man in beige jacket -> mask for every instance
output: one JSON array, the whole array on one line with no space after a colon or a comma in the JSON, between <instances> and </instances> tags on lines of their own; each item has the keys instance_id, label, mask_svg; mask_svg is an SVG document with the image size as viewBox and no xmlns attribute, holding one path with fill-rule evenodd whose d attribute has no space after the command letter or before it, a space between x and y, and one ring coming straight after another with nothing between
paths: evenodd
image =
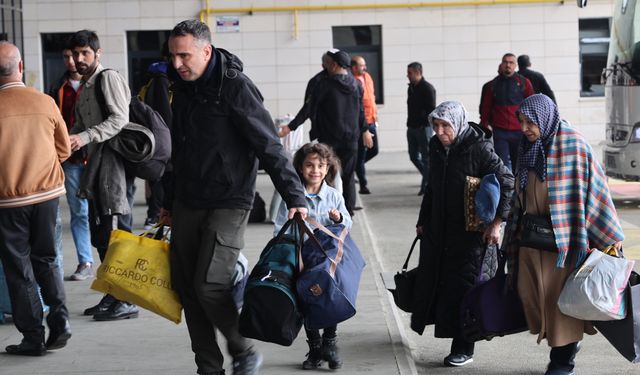
<instances>
[{"instance_id":1,"label":"man in beige jacket","mask_svg":"<svg viewBox=\"0 0 640 375\"><path fill-rule=\"evenodd\" d=\"M80 191L81 196L88 190L98 190L96 186L104 187L110 193L105 195L97 193L87 197L89 201L89 219L92 245L96 247L101 261L105 260L111 231L115 228L131 232L132 226L131 208L133 203L133 190L134 176L126 172L120 174L114 167L109 174L110 180L97 180L96 185L86 186L88 170L97 169L96 163L101 160L100 145L118 135L129 121L129 105L131 97L127 82L117 71L104 68L100 63L101 50L99 38L95 32L88 30L80 30L72 35L68 46L71 50L77 71L82 75L82 87L76 103L75 112L75 122L70 138L72 150L76 151L87 144L88 151L88 163L83 176ZM139 312L136 306L125 301L118 300L107 294L98 304L85 310L84 315L93 316L94 320L103 321L137 318Z\"/></svg>"},{"instance_id":2,"label":"man in beige jacket","mask_svg":"<svg viewBox=\"0 0 640 375\"><path fill-rule=\"evenodd\" d=\"M0 243L0 254L10 292L14 324L24 337L20 344L6 346L7 354L38 356L44 355L47 351L64 347L71 336L62 277L57 265L54 241L54 228L60 196L65 194L63 169L61 163L70 156L70 143L65 123L52 98L34 89L25 87L22 81L24 67L18 48L9 42L0 41L0 151ZM46 319L50 332L45 344L45 329L42 323L43 309L38 294L38 283L41 287L43 300L51 309Z\"/></svg>"}]
</instances>

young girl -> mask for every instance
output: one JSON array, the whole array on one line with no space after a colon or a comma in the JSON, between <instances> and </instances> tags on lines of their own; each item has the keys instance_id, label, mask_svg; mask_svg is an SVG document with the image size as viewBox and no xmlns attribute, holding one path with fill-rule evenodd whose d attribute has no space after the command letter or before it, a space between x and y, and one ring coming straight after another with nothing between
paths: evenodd
<instances>
[{"instance_id":1,"label":"young girl","mask_svg":"<svg viewBox=\"0 0 640 375\"><path fill-rule=\"evenodd\" d=\"M346 208L343 196L332 186L339 169L338 159L330 147L320 143L313 144L307 143L295 153L293 162L294 166L305 186L305 192L309 218L313 218L321 224L326 225L340 223L350 230L352 223L351 218ZM338 354L337 341L337 325L333 326L325 328L321 337L319 330L310 330L305 328L310 349L306 359L302 365L303 369L314 369L320 367L323 361L327 361L331 369L337 369L343 366ZM288 212L286 204L282 201L275 222L274 234L277 234L287 220Z\"/></svg>"}]
</instances>

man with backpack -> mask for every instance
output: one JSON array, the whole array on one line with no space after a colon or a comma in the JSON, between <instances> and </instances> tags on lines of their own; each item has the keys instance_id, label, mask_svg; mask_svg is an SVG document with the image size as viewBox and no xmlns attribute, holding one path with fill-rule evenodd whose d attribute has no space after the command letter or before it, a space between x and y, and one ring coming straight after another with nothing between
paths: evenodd
<instances>
[{"instance_id":1,"label":"man with backpack","mask_svg":"<svg viewBox=\"0 0 640 375\"><path fill-rule=\"evenodd\" d=\"M262 356L254 350L251 342L240 335L237 307L232 298L232 280L240 250L244 245L244 234L253 200L259 159L286 203L291 217L299 211L305 217L307 212L304 191L299 178L286 156L270 115L263 105L263 97L249 78L242 73L242 63L235 55L211 45L211 33L207 25L197 20L186 20L175 26L169 37L170 66L169 76L174 81L172 107L173 173L162 178L168 181L160 221L172 224L171 255L172 284L182 303L199 374L214 375L224 374L223 363L224 357L216 340L216 329L226 338L228 351L233 358L233 375L257 375L262 362Z\"/></svg>"},{"instance_id":2,"label":"man with backpack","mask_svg":"<svg viewBox=\"0 0 640 375\"><path fill-rule=\"evenodd\" d=\"M480 104L480 125L492 131L493 135L495 151L509 169L516 169L518 149L522 134L520 124L516 115L516 111L523 100L534 94L533 88L529 79L515 72L517 64L515 54L507 53L503 57L496 77L483 86Z\"/></svg>"},{"instance_id":3,"label":"man with backpack","mask_svg":"<svg viewBox=\"0 0 640 375\"><path fill-rule=\"evenodd\" d=\"M97 248L101 261L105 258L111 231L117 228L131 232L132 224L132 209L134 176L127 172L110 166L111 172L107 174L109 179L99 177L92 186L86 186L88 179L88 170L96 168L102 157L103 144L119 134L129 121L129 105L131 98L129 87L124 78L114 70L106 70L100 63L100 56L102 52L97 34L88 30L81 30L72 35L69 44L77 71L82 75L82 88L76 104L76 120L70 136L72 151L77 151L87 144L88 162L82 178L81 190L100 190L106 187L110 187L104 194L98 193L89 196L89 218L92 244ZM84 315L92 315L94 319L104 321L133 318L138 316L137 306L116 299L110 295L105 295L98 304L84 311ZM110 113L106 114L98 98L102 96ZM97 92L97 79L100 75L101 94Z\"/></svg>"}]
</instances>

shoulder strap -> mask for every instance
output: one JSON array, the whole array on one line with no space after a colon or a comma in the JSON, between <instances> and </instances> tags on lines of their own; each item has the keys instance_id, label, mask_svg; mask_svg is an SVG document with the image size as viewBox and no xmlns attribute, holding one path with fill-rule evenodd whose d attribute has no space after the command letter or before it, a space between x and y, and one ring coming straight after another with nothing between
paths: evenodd
<instances>
[{"instance_id":1,"label":"shoulder strap","mask_svg":"<svg viewBox=\"0 0 640 375\"><path fill-rule=\"evenodd\" d=\"M416 236L411 246L410 250L404 263L402 267L402 272L406 272L408 268L408 264L410 260L411 256L416 244L421 238L420 236Z\"/></svg>"},{"instance_id":2,"label":"shoulder strap","mask_svg":"<svg viewBox=\"0 0 640 375\"><path fill-rule=\"evenodd\" d=\"M105 97L104 92L102 88L102 81L103 73L108 70L112 70L113 69L106 68L99 72L96 76L95 83L94 82L95 88L95 96L102 113L102 118L104 119L108 118L110 114L107 109Z\"/></svg>"}]
</instances>

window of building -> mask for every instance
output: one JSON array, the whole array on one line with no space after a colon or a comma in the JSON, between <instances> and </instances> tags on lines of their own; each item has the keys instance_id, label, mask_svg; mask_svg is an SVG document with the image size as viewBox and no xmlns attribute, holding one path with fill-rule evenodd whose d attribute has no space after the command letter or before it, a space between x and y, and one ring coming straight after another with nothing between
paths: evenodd
<instances>
[{"instance_id":1,"label":"window of building","mask_svg":"<svg viewBox=\"0 0 640 375\"><path fill-rule=\"evenodd\" d=\"M65 44L67 40L73 33L41 33L41 39L43 59L43 89L46 93L55 85L66 72L66 67L63 60L62 53Z\"/></svg>"},{"instance_id":2,"label":"window of building","mask_svg":"<svg viewBox=\"0 0 640 375\"><path fill-rule=\"evenodd\" d=\"M375 86L376 104L384 104L383 79L382 54L382 38L380 25L372 25L370 26L338 26L332 28L334 48L342 50L352 55L359 55L363 57L366 62L367 70L373 79Z\"/></svg>"},{"instance_id":3,"label":"window of building","mask_svg":"<svg viewBox=\"0 0 640 375\"><path fill-rule=\"evenodd\" d=\"M591 19L579 19L579 37L581 72L581 88L580 95L583 97L593 97L604 96L604 86L601 82L602 71L606 67L610 36L610 18L595 18Z\"/></svg>"},{"instance_id":4,"label":"window of building","mask_svg":"<svg viewBox=\"0 0 640 375\"><path fill-rule=\"evenodd\" d=\"M23 35L22 12L22 0L0 0L0 40L6 40L16 45L20 51L23 51Z\"/></svg>"},{"instance_id":5,"label":"window of building","mask_svg":"<svg viewBox=\"0 0 640 375\"><path fill-rule=\"evenodd\" d=\"M128 70L129 77L129 83L132 93L137 93L146 82L147 78L146 73L149 66L153 63L163 60L162 51L163 45L168 39L170 30L154 30L152 31L127 31Z\"/></svg>"}]
</instances>

